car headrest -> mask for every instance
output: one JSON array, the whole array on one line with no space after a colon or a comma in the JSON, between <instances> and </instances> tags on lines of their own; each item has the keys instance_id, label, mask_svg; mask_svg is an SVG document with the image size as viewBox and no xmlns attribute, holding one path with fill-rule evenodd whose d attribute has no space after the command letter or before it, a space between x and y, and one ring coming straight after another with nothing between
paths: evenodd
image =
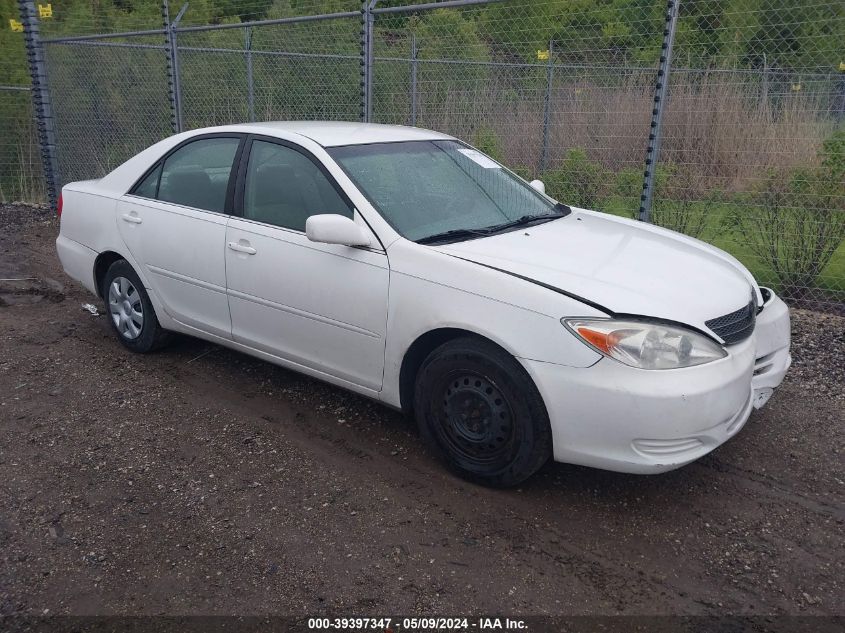
<instances>
[{"instance_id":1,"label":"car headrest","mask_svg":"<svg viewBox=\"0 0 845 633\"><path fill-rule=\"evenodd\" d=\"M159 194L159 198L164 201L168 201L187 206L219 212L223 211L223 201L216 190L212 189L211 180L206 172L201 168L195 167L172 170L163 182Z\"/></svg>"}]
</instances>

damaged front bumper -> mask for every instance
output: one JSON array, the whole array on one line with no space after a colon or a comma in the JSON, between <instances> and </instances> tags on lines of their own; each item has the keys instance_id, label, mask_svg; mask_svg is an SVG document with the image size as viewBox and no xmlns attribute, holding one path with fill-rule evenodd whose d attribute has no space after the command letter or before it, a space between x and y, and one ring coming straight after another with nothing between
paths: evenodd
<instances>
[{"instance_id":1,"label":"damaged front bumper","mask_svg":"<svg viewBox=\"0 0 845 633\"><path fill-rule=\"evenodd\" d=\"M759 409L767 403L776 387L780 385L791 364L790 346L791 342L789 311L785 303L770 290L766 289L764 294L767 298L758 314L754 333L756 355L752 381L752 402L755 409Z\"/></svg>"},{"instance_id":2,"label":"damaged front bumper","mask_svg":"<svg viewBox=\"0 0 845 633\"><path fill-rule=\"evenodd\" d=\"M728 356L718 361L688 368L663 371L643 371L605 358L589 368L576 368L524 359L520 359L538 386L548 410L552 429L555 460L629 473L660 473L680 467L702 457L738 433L743 428L753 409L765 405L791 364L789 309L772 291L766 291L764 304L758 313L754 333L744 341L727 347Z\"/></svg>"}]
</instances>

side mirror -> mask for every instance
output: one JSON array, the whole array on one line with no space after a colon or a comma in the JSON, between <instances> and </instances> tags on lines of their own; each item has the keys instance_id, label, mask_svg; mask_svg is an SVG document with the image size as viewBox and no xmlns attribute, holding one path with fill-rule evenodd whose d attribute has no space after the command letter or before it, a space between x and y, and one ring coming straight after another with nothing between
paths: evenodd
<instances>
[{"instance_id":1,"label":"side mirror","mask_svg":"<svg viewBox=\"0 0 845 633\"><path fill-rule=\"evenodd\" d=\"M370 246L371 240L367 232L350 218L337 214L322 214L308 217L306 221L306 235L310 241L321 243L336 244L351 246Z\"/></svg>"},{"instance_id":2,"label":"side mirror","mask_svg":"<svg viewBox=\"0 0 845 633\"><path fill-rule=\"evenodd\" d=\"M530 186L541 193L545 194L545 186L543 182L539 179L535 179L530 182Z\"/></svg>"}]
</instances>

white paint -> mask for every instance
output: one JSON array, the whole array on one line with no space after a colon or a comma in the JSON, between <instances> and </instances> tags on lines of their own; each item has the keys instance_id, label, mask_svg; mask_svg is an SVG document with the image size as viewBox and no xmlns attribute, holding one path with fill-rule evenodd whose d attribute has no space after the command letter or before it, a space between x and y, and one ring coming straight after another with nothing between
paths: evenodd
<instances>
[{"instance_id":1,"label":"white paint","mask_svg":"<svg viewBox=\"0 0 845 633\"><path fill-rule=\"evenodd\" d=\"M351 246L363 246L368 247L373 246L373 240L369 232L349 218L341 215L332 214L311 215L306 221L306 236L313 242Z\"/></svg>"},{"instance_id":2,"label":"white paint","mask_svg":"<svg viewBox=\"0 0 845 633\"><path fill-rule=\"evenodd\" d=\"M740 431L753 405L762 403L781 382L790 362L788 309L773 295L760 312L753 336L729 348L725 359L687 369L648 371L628 367L604 357L578 340L560 322L561 317L602 317L614 313L666 319L706 331L705 321L745 306L752 291L763 298L750 273L731 256L705 243L656 227L581 209L557 221L484 238L442 246L423 246L399 237L323 149L343 144L452 138L421 129L369 124L292 122L239 125L192 131L168 138L137 155L98 181L72 183L63 188L64 207L57 249L65 271L94 292L94 264L97 254L112 250L125 258L141 277L163 327L213 341L395 405L400 406L399 375L404 354L418 337L436 328L459 328L485 336L513 354L536 383L550 415L556 460L628 472L658 472L675 468L701 456ZM311 152L335 179L356 208L354 223L329 222L309 235L257 222L125 195L142 173L172 147L193 135L215 131L260 134L286 140ZM358 248L333 242L349 239L352 227L370 247ZM495 162L473 149L468 155L484 166Z\"/></svg>"}]
</instances>

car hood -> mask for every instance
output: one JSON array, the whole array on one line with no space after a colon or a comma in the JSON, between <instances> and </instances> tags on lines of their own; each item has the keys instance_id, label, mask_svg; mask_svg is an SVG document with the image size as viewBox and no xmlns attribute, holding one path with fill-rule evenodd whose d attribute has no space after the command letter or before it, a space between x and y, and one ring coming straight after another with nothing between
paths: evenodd
<instances>
[{"instance_id":1,"label":"car hood","mask_svg":"<svg viewBox=\"0 0 845 633\"><path fill-rule=\"evenodd\" d=\"M565 218L485 238L434 247L444 253L503 271L561 291L614 314L636 315L670 320L708 331L705 321L734 311L747 305L756 288L750 273L730 256L716 248L674 232L595 212L574 210Z\"/></svg>"}]
</instances>

